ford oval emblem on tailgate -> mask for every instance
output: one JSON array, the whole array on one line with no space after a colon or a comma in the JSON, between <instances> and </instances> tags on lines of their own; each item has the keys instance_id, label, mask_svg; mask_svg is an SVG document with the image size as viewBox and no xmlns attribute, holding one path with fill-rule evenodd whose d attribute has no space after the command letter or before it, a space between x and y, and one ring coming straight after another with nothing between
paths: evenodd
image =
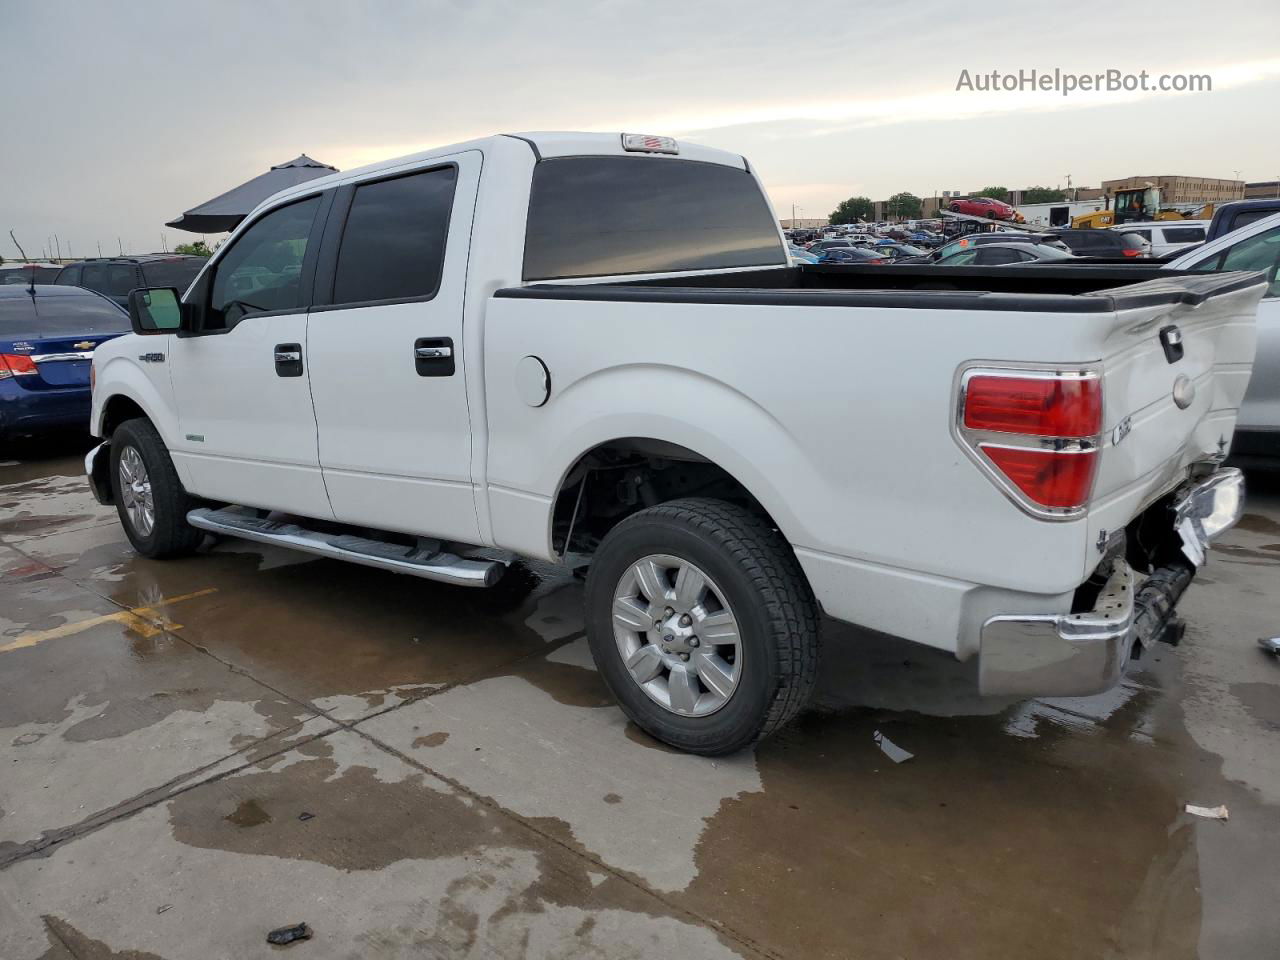
<instances>
[{"instance_id":1,"label":"ford oval emblem on tailgate","mask_svg":"<svg viewBox=\"0 0 1280 960\"><path fill-rule=\"evenodd\" d=\"M1194 402L1196 391L1195 383L1184 374L1180 374L1175 380L1172 392L1173 400L1179 409L1186 409Z\"/></svg>"}]
</instances>

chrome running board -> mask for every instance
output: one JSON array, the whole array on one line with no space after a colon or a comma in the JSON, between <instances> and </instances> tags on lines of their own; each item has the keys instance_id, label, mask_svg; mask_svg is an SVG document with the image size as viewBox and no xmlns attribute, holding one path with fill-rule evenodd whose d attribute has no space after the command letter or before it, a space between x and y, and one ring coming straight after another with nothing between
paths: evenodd
<instances>
[{"instance_id":1,"label":"chrome running board","mask_svg":"<svg viewBox=\"0 0 1280 960\"><path fill-rule=\"evenodd\" d=\"M191 526L210 532L279 546L325 557L462 586L485 587L494 585L505 573L505 565L499 561L463 558L443 550L399 544L347 534L311 530L294 523L259 518L234 508L219 509L199 508L188 512L187 521Z\"/></svg>"}]
</instances>

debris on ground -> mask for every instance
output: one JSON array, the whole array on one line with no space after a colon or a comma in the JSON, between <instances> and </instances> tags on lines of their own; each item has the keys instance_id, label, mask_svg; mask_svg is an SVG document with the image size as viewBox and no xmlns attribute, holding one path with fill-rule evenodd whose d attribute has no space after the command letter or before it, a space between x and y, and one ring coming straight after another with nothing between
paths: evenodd
<instances>
[{"instance_id":1,"label":"debris on ground","mask_svg":"<svg viewBox=\"0 0 1280 960\"><path fill-rule=\"evenodd\" d=\"M269 932L266 939L268 943L275 945L287 945L300 940L309 940L312 936L313 930L304 922L296 925L282 927Z\"/></svg>"},{"instance_id":2,"label":"debris on ground","mask_svg":"<svg viewBox=\"0 0 1280 960\"><path fill-rule=\"evenodd\" d=\"M1280 637L1272 637L1270 638L1260 638L1257 643L1263 650L1273 655L1280 656Z\"/></svg>"},{"instance_id":3,"label":"debris on ground","mask_svg":"<svg viewBox=\"0 0 1280 960\"><path fill-rule=\"evenodd\" d=\"M173 904L164 904L156 909L156 915L162 914L173 908Z\"/></svg>"},{"instance_id":4,"label":"debris on ground","mask_svg":"<svg viewBox=\"0 0 1280 960\"><path fill-rule=\"evenodd\" d=\"M315 815L309 812L304 811L299 814L297 819L304 822L314 818Z\"/></svg>"},{"instance_id":5,"label":"debris on ground","mask_svg":"<svg viewBox=\"0 0 1280 960\"><path fill-rule=\"evenodd\" d=\"M1221 820L1225 821L1229 819L1228 810L1225 805L1210 808L1210 807L1199 806L1192 804L1185 804L1185 812L1204 818Z\"/></svg>"},{"instance_id":6,"label":"debris on ground","mask_svg":"<svg viewBox=\"0 0 1280 960\"><path fill-rule=\"evenodd\" d=\"M913 758L914 754L896 745L886 737L879 730L875 730L873 736L874 741L881 751L895 763L901 763Z\"/></svg>"}]
</instances>

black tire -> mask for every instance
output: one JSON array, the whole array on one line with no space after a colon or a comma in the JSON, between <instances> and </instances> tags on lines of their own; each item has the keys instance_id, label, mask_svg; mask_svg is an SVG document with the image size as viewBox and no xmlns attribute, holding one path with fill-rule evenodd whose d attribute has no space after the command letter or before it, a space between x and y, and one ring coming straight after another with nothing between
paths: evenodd
<instances>
[{"instance_id":1,"label":"black tire","mask_svg":"<svg viewBox=\"0 0 1280 960\"><path fill-rule=\"evenodd\" d=\"M955 213L959 213L961 209L960 205L957 203L952 203L949 208L951 212Z\"/></svg>"},{"instance_id":2,"label":"black tire","mask_svg":"<svg viewBox=\"0 0 1280 960\"><path fill-rule=\"evenodd\" d=\"M158 432L149 420L140 418L126 421L116 428L111 438L109 475L113 497L121 523L134 549L143 556L158 559L189 555L203 542L204 533L187 524L186 517L189 511L199 505L183 488L164 443ZM136 530L126 510L121 494L120 458L129 447L136 450L145 466L150 483L155 517L153 528L145 535Z\"/></svg>"},{"instance_id":3,"label":"black tire","mask_svg":"<svg viewBox=\"0 0 1280 960\"><path fill-rule=\"evenodd\" d=\"M703 755L720 755L737 751L778 730L803 708L814 690L820 649L817 606L812 591L787 541L764 518L742 507L716 499L686 498L645 509L625 519L606 535L593 559L587 578L586 597L588 640L598 669L626 715L650 735L677 748ZM716 712L700 717L680 716L652 700L631 676L616 643L613 628L613 596L621 577L634 562L649 554L669 554L694 564L710 576L724 593L738 620L744 669L736 690Z\"/></svg>"}]
</instances>

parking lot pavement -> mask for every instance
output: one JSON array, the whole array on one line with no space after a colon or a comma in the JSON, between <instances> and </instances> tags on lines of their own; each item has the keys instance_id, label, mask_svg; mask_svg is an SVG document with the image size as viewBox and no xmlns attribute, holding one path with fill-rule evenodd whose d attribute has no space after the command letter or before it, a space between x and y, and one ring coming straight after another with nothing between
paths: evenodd
<instances>
[{"instance_id":1,"label":"parking lot pavement","mask_svg":"<svg viewBox=\"0 0 1280 960\"><path fill-rule=\"evenodd\" d=\"M301 957L902 957L1263 957L1280 941L1274 881L1280 833L1280 664L1257 649L1256 638L1280 633L1280 483L1255 477L1246 520L1213 550L1213 560L1184 599L1186 643L1147 652L1118 691L1096 698L1018 703L977 698L972 665L901 642L830 624L817 706L756 750L714 761L673 752L638 732L611 703L585 651L577 581L551 577L519 611L493 612L484 595L227 540L186 561L148 562L131 553L111 511L91 502L74 455L47 455L0 467L0 958L265 958L269 929L305 920L315 936L289 949ZM1229 807L1227 822L1184 813L1185 804ZM877 732L914 757L897 764L876 745Z\"/></svg>"}]
</instances>

